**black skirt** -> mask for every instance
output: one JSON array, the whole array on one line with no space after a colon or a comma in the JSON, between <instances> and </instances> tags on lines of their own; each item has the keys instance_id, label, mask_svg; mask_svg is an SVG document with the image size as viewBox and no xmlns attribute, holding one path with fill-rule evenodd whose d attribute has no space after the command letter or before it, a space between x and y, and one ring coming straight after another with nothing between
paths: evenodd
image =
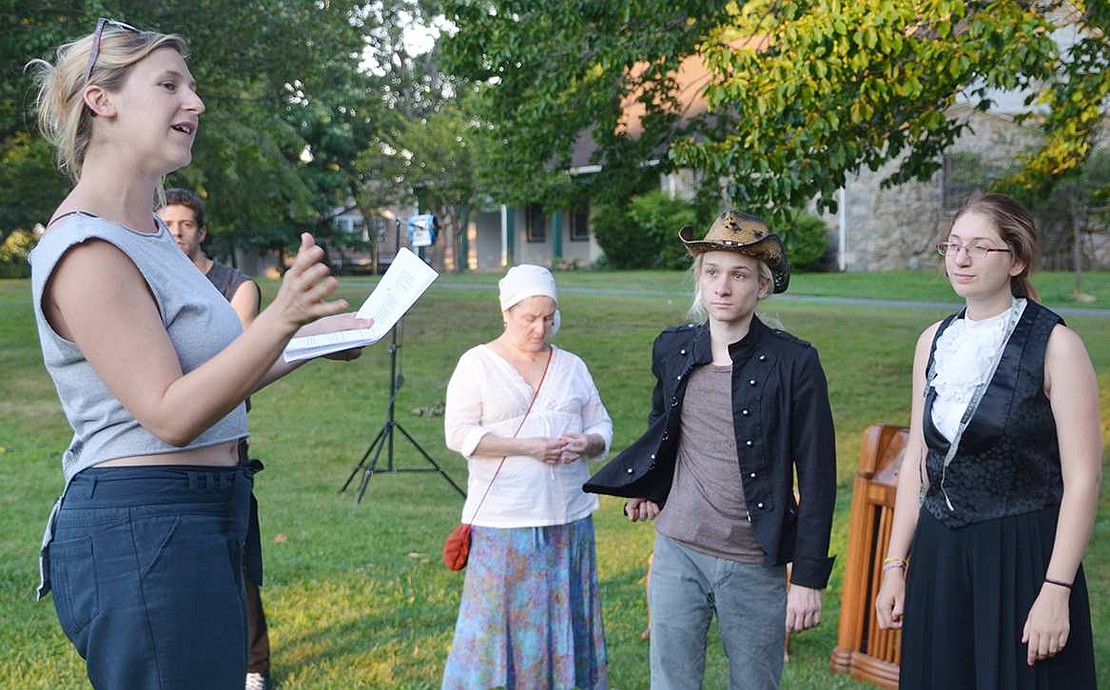
<instances>
[{"instance_id":1,"label":"black skirt","mask_svg":"<svg viewBox=\"0 0 1110 690\"><path fill-rule=\"evenodd\" d=\"M1023 628L1029 611L1043 583L1054 542L1058 507L976 523L957 529L949 529L924 509L920 512L909 566L902 640L900 688L906 690L1084 690L1096 688L1093 646L1088 596L1082 566L1077 573L1070 597L1070 633L1064 649L1053 658L1027 666L1027 646L1021 642Z\"/></svg>"}]
</instances>

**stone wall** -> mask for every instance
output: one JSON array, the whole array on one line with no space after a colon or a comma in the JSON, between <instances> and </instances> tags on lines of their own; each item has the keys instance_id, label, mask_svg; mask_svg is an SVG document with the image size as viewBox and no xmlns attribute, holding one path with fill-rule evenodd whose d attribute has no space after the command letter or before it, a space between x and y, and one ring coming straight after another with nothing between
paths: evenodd
<instances>
[{"instance_id":1,"label":"stone wall","mask_svg":"<svg viewBox=\"0 0 1110 690\"><path fill-rule=\"evenodd\" d=\"M836 216L828 217L832 222L830 244L835 247L840 239L839 226L843 220L847 231L844 246L837 248L843 252L844 265L848 271L867 271L923 268L934 264L930 251L943 224L943 193L939 172L927 183L912 182L884 189L880 182L896 168L896 164L889 163L879 171L849 177L842 200L843 206Z\"/></svg>"},{"instance_id":2,"label":"stone wall","mask_svg":"<svg viewBox=\"0 0 1110 690\"><path fill-rule=\"evenodd\" d=\"M1034 126L1017 124L1008 116L981 112L964 106L955 106L950 113L969 122L972 126L950 149L947 160L972 160L977 171L948 164L925 182L910 182L891 188L882 188L881 182L897 169L898 162L891 162L875 172L865 171L849 177L845 187L843 208L836 214L823 215L829 226L829 246L838 249L841 220L845 222L846 236L843 257L847 271L869 271L930 268L938 264L934 246L958 209L983 175L997 175L1016 166L1017 155L1032 148L1038 141L1038 131ZM1092 266L1110 268L1110 238L1102 236L1084 238L1085 249L1094 259Z\"/></svg>"}]
</instances>

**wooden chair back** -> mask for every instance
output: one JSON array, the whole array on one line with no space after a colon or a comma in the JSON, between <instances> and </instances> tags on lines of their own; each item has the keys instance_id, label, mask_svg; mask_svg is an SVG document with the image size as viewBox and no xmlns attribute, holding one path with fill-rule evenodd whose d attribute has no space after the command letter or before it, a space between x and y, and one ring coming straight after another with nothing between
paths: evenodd
<instances>
[{"instance_id":1,"label":"wooden chair back","mask_svg":"<svg viewBox=\"0 0 1110 690\"><path fill-rule=\"evenodd\" d=\"M883 560L891 534L897 479L909 431L906 427L877 424L866 428L862 439L859 463L853 489L850 519L848 552L843 586L837 645L831 656L831 669L883 687L897 688L900 657L900 630L879 630L874 604L881 580Z\"/></svg>"}]
</instances>

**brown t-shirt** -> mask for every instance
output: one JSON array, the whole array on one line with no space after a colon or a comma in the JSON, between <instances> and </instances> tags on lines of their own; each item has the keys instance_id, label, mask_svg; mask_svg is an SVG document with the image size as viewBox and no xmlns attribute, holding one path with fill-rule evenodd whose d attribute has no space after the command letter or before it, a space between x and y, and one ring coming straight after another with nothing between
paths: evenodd
<instances>
[{"instance_id":1,"label":"brown t-shirt","mask_svg":"<svg viewBox=\"0 0 1110 690\"><path fill-rule=\"evenodd\" d=\"M765 554L756 537L749 518L740 475L731 404L732 366L708 364L697 368L690 374L681 415L681 429L674 480L665 505L656 522L661 533L693 550L714 556L750 563L764 563Z\"/></svg>"}]
</instances>

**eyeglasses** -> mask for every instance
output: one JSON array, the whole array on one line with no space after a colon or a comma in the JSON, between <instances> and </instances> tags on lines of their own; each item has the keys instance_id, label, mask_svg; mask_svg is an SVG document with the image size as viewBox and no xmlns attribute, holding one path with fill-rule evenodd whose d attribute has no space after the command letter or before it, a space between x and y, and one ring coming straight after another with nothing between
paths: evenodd
<instances>
[{"instance_id":1,"label":"eyeglasses","mask_svg":"<svg viewBox=\"0 0 1110 690\"><path fill-rule=\"evenodd\" d=\"M88 84L99 56L103 35L106 27L114 27L120 30L135 33L143 33L140 29L125 23L101 17L102 18L98 18L96 28L94 32L92 46L89 55L87 67L85 75L85 84Z\"/></svg>"},{"instance_id":2,"label":"eyeglasses","mask_svg":"<svg viewBox=\"0 0 1110 690\"><path fill-rule=\"evenodd\" d=\"M982 244L978 244L967 246L952 242L940 242L936 246L939 255L955 257L961 249L965 251L968 257L974 259L981 259L986 258L991 252L1011 252L1011 248L998 248Z\"/></svg>"}]
</instances>

